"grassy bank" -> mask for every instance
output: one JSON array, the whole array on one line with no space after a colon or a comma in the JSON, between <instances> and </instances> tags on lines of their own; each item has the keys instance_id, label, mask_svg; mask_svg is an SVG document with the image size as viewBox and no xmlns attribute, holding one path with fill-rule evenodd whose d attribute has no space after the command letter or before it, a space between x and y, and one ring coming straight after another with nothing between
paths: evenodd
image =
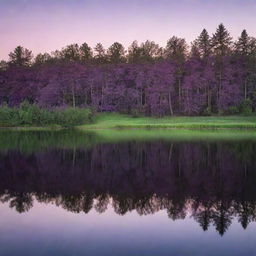
<instances>
[{"instance_id":1,"label":"grassy bank","mask_svg":"<svg viewBox=\"0 0 256 256\"><path fill-rule=\"evenodd\" d=\"M84 129L111 129L126 128L130 129L135 128L141 128L146 129L150 128L176 129L174 128L191 129L223 129L227 128L240 129L256 129L256 116L218 116L196 117L164 117L160 118L144 117L133 117L128 115L124 115L113 113L103 113L97 115L94 119L93 123L80 126L77 128Z\"/></svg>"},{"instance_id":2,"label":"grassy bank","mask_svg":"<svg viewBox=\"0 0 256 256\"><path fill-rule=\"evenodd\" d=\"M0 106L0 128L10 128L22 130L38 130L59 129L62 127L75 127L83 130L106 129L150 129L154 128L165 129L242 129L256 129L256 115L252 116L208 116L186 117L163 117L159 118L149 117L135 117L128 115L113 113L98 113L95 117L89 109L72 108L58 109L44 109L32 104L28 104L27 102L23 102L18 108L12 108L5 106Z\"/></svg>"}]
</instances>

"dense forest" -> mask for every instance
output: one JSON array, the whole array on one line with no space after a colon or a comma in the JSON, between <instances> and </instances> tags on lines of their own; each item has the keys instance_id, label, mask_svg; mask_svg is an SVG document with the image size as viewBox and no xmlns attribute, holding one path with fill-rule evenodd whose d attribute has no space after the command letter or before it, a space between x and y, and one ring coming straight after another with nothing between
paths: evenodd
<instances>
[{"instance_id":1,"label":"dense forest","mask_svg":"<svg viewBox=\"0 0 256 256\"><path fill-rule=\"evenodd\" d=\"M256 111L256 38L249 36L244 29L237 40L233 40L224 25L220 24L214 34L211 37L205 28L189 46L184 39L174 36L169 39L165 47L161 47L153 41L147 41L140 44L135 40L126 50L122 44L115 42L106 50L100 42L92 49L86 42L81 45L72 44L51 53L41 53L34 57L31 51L21 46L16 47L9 55L9 61L0 61L0 104L7 104L15 107L25 100L43 107L89 107L99 112L104 111L114 111L136 115L143 114L156 116L171 115L195 115L252 113Z\"/></svg>"}]
</instances>

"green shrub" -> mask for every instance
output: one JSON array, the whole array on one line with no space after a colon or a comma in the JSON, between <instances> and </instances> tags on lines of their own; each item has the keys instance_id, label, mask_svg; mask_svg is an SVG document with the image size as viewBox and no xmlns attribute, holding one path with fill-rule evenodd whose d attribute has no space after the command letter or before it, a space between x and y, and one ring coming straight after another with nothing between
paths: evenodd
<instances>
[{"instance_id":1,"label":"green shrub","mask_svg":"<svg viewBox=\"0 0 256 256\"><path fill-rule=\"evenodd\" d=\"M25 101L21 103L19 109L18 108L19 113L20 123L22 125L28 125L39 124L40 112L41 112L39 107L37 105L33 104L29 104L29 102L27 101Z\"/></svg>"},{"instance_id":2,"label":"green shrub","mask_svg":"<svg viewBox=\"0 0 256 256\"><path fill-rule=\"evenodd\" d=\"M211 109L208 107L204 109L202 113L203 116L209 116L213 113L211 113Z\"/></svg>"},{"instance_id":3,"label":"green shrub","mask_svg":"<svg viewBox=\"0 0 256 256\"><path fill-rule=\"evenodd\" d=\"M15 108L8 107L5 103L5 105L0 106L0 127L25 126L49 126L60 125L64 127L70 127L87 123L91 123L93 116L92 111L89 109L74 108L56 109L51 109L51 110L38 107L38 106L25 101L20 104L19 108Z\"/></svg>"},{"instance_id":4,"label":"green shrub","mask_svg":"<svg viewBox=\"0 0 256 256\"><path fill-rule=\"evenodd\" d=\"M239 113L240 111L239 112L239 107L237 106L230 106L227 110L227 114L234 115Z\"/></svg>"},{"instance_id":5,"label":"green shrub","mask_svg":"<svg viewBox=\"0 0 256 256\"><path fill-rule=\"evenodd\" d=\"M67 108L65 109L56 111L56 117L57 123L65 127L68 127L82 124L91 122L92 118L92 115L90 110L88 109L82 109L76 108L78 109L71 108Z\"/></svg>"},{"instance_id":6,"label":"green shrub","mask_svg":"<svg viewBox=\"0 0 256 256\"><path fill-rule=\"evenodd\" d=\"M6 104L5 104L1 106L0 111L0 126L4 126L2 127L8 126L9 122L10 123L12 119L12 109L8 108Z\"/></svg>"},{"instance_id":7,"label":"green shrub","mask_svg":"<svg viewBox=\"0 0 256 256\"><path fill-rule=\"evenodd\" d=\"M41 111L39 121L39 125L42 126L47 126L51 125L56 124L60 125L60 120L59 122L58 117L57 110L53 110L41 109Z\"/></svg>"},{"instance_id":8,"label":"green shrub","mask_svg":"<svg viewBox=\"0 0 256 256\"><path fill-rule=\"evenodd\" d=\"M246 115L248 115L252 113L252 101L249 99L245 99L247 100L243 100L240 104L240 113Z\"/></svg>"},{"instance_id":9,"label":"green shrub","mask_svg":"<svg viewBox=\"0 0 256 256\"><path fill-rule=\"evenodd\" d=\"M138 118L140 115L140 113L138 109L133 109L131 112L132 117L134 118Z\"/></svg>"}]
</instances>

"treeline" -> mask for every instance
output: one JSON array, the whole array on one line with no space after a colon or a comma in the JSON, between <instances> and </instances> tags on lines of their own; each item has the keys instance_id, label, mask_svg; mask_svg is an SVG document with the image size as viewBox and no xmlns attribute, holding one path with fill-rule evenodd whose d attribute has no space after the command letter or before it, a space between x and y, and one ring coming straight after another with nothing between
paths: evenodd
<instances>
[{"instance_id":1,"label":"treeline","mask_svg":"<svg viewBox=\"0 0 256 256\"><path fill-rule=\"evenodd\" d=\"M222 23L211 37L205 29L189 46L184 39L173 36L167 42L166 47L161 47L153 41L149 41L139 44L135 40L126 50L121 43L115 42L106 50L100 42L93 49L85 43L81 45L73 44L51 53L38 54L34 59L31 51L20 46L10 53L8 62L2 61L0 67L0 103L6 103L11 106L18 105L24 100L44 106L49 107L57 106L90 107L98 111L116 111L133 114L162 115L195 115L251 113L256 110L256 38L250 37L244 29L239 38L234 42L229 33Z\"/></svg>"}]
</instances>

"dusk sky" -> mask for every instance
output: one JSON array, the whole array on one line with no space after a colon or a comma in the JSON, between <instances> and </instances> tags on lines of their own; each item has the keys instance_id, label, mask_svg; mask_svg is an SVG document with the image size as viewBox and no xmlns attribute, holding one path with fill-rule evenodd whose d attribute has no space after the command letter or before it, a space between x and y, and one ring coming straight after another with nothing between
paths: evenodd
<instances>
[{"instance_id":1,"label":"dusk sky","mask_svg":"<svg viewBox=\"0 0 256 256\"><path fill-rule=\"evenodd\" d=\"M32 50L34 55L40 52L50 52L72 43L76 43L80 44L86 41L90 46L94 47L97 42L102 42L105 47L109 46L115 41L122 43L126 47L135 39L141 42L149 39L154 41L164 47L167 40L174 35L185 38L189 42L196 38L205 27L211 35L222 21L235 39L245 27L251 36L256 36L256 0L250 0L131 0L19 0L0 0L0 32L1 36L0 45L0 59L8 59L8 55L17 45L21 45Z\"/></svg>"}]
</instances>

